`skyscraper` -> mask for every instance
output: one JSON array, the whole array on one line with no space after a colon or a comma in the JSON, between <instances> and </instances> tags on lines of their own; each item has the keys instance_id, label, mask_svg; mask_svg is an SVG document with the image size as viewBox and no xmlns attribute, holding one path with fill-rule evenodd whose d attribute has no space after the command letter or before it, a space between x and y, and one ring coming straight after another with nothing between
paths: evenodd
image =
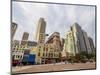
<instances>
[{"instance_id":1,"label":"skyscraper","mask_svg":"<svg viewBox=\"0 0 100 75\"><path fill-rule=\"evenodd\" d=\"M38 23L36 35L36 39L37 43L44 43L45 41L45 33L46 23L44 19L45 18L40 18Z\"/></svg>"},{"instance_id":2,"label":"skyscraper","mask_svg":"<svg viewBox=\"0 0 100 75\"><path fill-rule=\"evenodd\" d=\"M92 52L89 40L86 32L84 30L83 32L84 38L86 49L87 53L89 54L93 53Z\"/></svg>"},{"instance_id":3,"label":"skyscraper","mask_svg":"<svg viewBox=\"0 0 100 75\"><path fill-rule=\"evenodd\" d=\"M71 55L75 55L76 51L75 42L74 40L72 31L68 31L68 32L65 39L65 46L64 44L65 49L64 47L65 52ZM77 51L77 53L78 53L78 52Z\"/></svg>"},{"instance_id":4,"label":"skyscraper","mask_svg":"<svg viewBox=\"0 0 100 75\"><path fill-rule=\"evenodd\" d=\"M28 32L24 32L23 36L22 37L21 45L26 45L27 44L28 36L29 38L29 33Z\"/></svg>"},{"instance_id":5,"label":"skyscraper","mask_svg":"<svg viewBox=\"0 0 100 75\"><path fill-rule=\"evenodd\" d=\"M28 40L29 34L28 32L24 32L22 39L23 40Z\"/></svg>"},{"instance_id":6,"label":"skyscraper","mask_svg":"<svg viewBox=\"0 0 100 75\"><path fill-rule=\"evenodd\" d=\"M81 29L81 25L80 27L78 23L74 23L71 27L71 30L73 34L74 43L75 47L76 53L81 52L87 51L86 50L86 48L84 39L83 30Z\"/></svg>"},{"instance_id":7,"label":"skyscraper","mask_svg":"<svg viewBox=\"0 0 100 75\"><path fill-rule=\"evenodd\" d=\"M82 52L87 52L89 54L92 52L91 49L89 41L87 34L79 25L80 24L74 23L71 27L70 31L67 33L65 41L65 48L64 48L66 51L67 52L70 54L74 55Z\"/></svg>"},{"instance_id":8,"label":"skyscraper","mask_svg":"<svg viewBox=\"0 0 100 75\"><path fill-rule=\"evenodd\" d=\"M88 37L90 45L90 46L93 53L94 47L93 39L90 37Z\"/></svg>"},{"instance_id":9,"label":"skyscraper","mask_svg":"<svg viewBox=\"0 0 100 75\"><path fill-rule=\"evenodd\" d=\"M11 34L12 40L14 36L17 29L17 24L13 22L12 21L11 30Z\"/></svg>"}]
</instances>

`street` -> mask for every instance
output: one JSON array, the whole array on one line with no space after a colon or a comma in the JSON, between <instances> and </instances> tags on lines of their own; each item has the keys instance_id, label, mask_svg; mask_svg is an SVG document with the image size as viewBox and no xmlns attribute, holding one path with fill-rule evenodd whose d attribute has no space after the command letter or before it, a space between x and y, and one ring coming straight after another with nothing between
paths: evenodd
<instances>
[{"instance_id":1,"label":"street","mask_svg":"<svg viewBox=\"0 0 100 75\"><path fill-rule=\"evenodd\" d=\"M87 69L95 69L96 68L95 63L76 63L70 64L72 63L65 64L63 63L59 64L61 63L57 63L55 64L48 64L36 65L22 66L12 67L12 73L30 73L41 72L45 72L58 71L70 70L74 70Z\"/></svg>"}]
</instances>

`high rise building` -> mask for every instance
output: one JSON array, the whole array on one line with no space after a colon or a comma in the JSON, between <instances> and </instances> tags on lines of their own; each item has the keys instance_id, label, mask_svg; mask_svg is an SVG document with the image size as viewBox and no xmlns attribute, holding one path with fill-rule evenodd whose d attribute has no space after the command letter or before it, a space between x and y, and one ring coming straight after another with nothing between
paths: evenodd
<instances>
[{"instance_id":1,"label":"high rise building","mask_svg":"<svg viewBox=\"0 0 100 75\"><path fill-rule=\"evenodd\" d=\"M23 40L28 40L29 34L28 32L24 32L22 39Z\"/></svg>"},{"instance_id":2,"label":"high rise building","mask_svg":"<svg viewBox=\"0 0 100 75\"><path fill-rule=\"evenodd\" d=\"M28 32L24 32L24 33L22 37L21 45L27 45L27 41L29 36L29 33Z\"/></svg>"},{"instance_id":3,"label":"high rise building","mask_svg":"<svg viewBox=\"0 0 100 75\"><path fill-rule=\"evenodd\" d=\"M90 46L93 53L94 47L93 39L90 37L88 37L90 45Z\"/></svg>"},{"instance_id":4,"label":"high rise building","mask_svg":"<svg viewBox=\"0 0 100 75\"><path fill-rule=\"evenodd\" d=\"M14 36L17 29L17 24L13 22L12 21L11 30L11 34L12 40Z\"/></svg>"},{"instance_id":5,"label":"high rise building","mask_svg":"<svg viewBox=\"0 0 100 75\"><path fill-rule=\"evenodd\" d=\"M37 43L44 43L45 41L45 33L46 23L44 19L45 18L40 18L38 23L36 35L36 39Z\"/></svg>"},{"instance_id":6,"label":"high rise building","mask_svg":"<svg viewBox=\"0 0 100 75\"><path fill-rule=\"evenodd\" d=\"M74 23L71 27L71 30L73 34L73 38L75 42L74 44L75 46L76 53L81 52L87 51L86 50L86 48L84 38L83 31L79 25L78 23Z\"/></svg>"},{"instance_id":7,"label":"high rise building","mask_svg":"<svg viewBox=\"0 0 100 75\"><path fill-rule=\"evenodd\" d=\"M69 31L66 36L65 43L65 47L64 45L65 49L64 47L65 51L65 52L69 53L71 55L75 55L76 51L75 53L76 49L75 51L76 47L75 49L75 41L74 40L72 31Z\"/></svg>"},{"instance_id":8,"label":"high rise building","mask_svg":"<svg viewBox=\"0 0 100 75\"><path fill-rule=\"evenodd\" d=\"M91 54L92 52L89 40L86 32L84 31L83 30L84 39L86 50L88 54Z\"/></svg>"},{"instance_id":9,"label":"high rise building","mask_svg":"<svg viewBox=\"0 0 100 75\"><path fill-rule=\"evenodd\" d=\"M83 31L79 25L80 24L74 23L71 27L70 31L67 33L65 41L65 48L64 48L66 51L68 53L72 55L73 55L83 52L87 52L89 54L92 52L91 49L90 45L87 34L85 31Z\"/></svg>"}]
</instances>

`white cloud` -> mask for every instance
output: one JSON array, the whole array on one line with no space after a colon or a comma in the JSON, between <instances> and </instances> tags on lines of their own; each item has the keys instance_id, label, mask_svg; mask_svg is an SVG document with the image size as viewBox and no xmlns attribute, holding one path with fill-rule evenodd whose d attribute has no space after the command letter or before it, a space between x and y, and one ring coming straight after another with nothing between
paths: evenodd
<instances>
[{"instance_id":1,"label":"white cloud","mask_svg":"<svg viewBox=\"0 0 100 75\"><path fill-rule=\"evenodd\" d=\"M81 6L69 5L65 5L49 4L35 3L19 2L13 2L13 16L14 22L15 20L18 24L18 29L16 33L15 38L16 39L20 38L21 40L21 36L18 37L18 34L22 35L24 31L30 32L29 33L30 35L29 40L34 40L34 38L33 38L35 35L37 23L40 17L46 18L45 19L45 20L47 23L46 29L46 33L52 34L55 31L57 31L61 33L61 36L65 36L63 35L68 31L70 27L74 22L78 22L87 33L88 31L89 36L90 36L95 39L94 35L95 31L94 18L95 20L95 12L94 7L86 6Z\"/></svg>"}]
</instances>

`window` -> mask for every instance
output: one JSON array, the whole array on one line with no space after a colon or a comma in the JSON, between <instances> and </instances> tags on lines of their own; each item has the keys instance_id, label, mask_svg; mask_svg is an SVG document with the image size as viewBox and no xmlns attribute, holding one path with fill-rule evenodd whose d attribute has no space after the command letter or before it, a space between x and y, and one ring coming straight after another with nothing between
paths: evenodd
<instances>
[{"instance_id":1,"label":"window","mask_svg":"<svg viewBox=\"0 0 100 75\"><path fill-rule=\"evenodd\" d=\"M50 57L50 53L49 52L48 57Z\"/></svg>"},{"instance_id":2,"label":"window","mask_svg":"<svg viewBox=\"0 0 100 75\"><path fill-rule=\"evenodd\" d=\"M38 56L40 56L40 52L39 51Z\"/></svg>"},{"instance_id":3,"label":"window","mask_svg":"<svg viewBox=\"0 0 100 75\"><path fill-rule=\"evenodd\" d=\"M45 51L45 47L43 47L44 52Z\"/></svg>"},{"instance_id":4,"label":"window","mask_svg":"<svg viewBox=\"0 0 100 75\"><path fill-rule=\"evenodd\" d=\"M48 48L46 48L46 51L48 51Z\"/></svg>"},{"instance_id":5,"label":"window","mask_svg":"<svg viewBox=\"0 0 100 75\"><path fill-rule=\"evenodd\" d=\"M48 53L46 53L46 58L48 55Z\"/></svg>"},{"instance_id":6,"label":"window","mask_svg":"<svg viewBox=\"0 0 100 75\"><path fill-rule=\"evenodd\" d=\"M43 53L43 56L45 56L45 53Z\"/></svg>"},{"instance_id":7,"label":"window","mask_svg":"<svg viewBox=\"0 0 100 75\"><path fill-rule=\"evenodd\" d=\"M18 50L18 49L19 48L15 49Z\"/></svg>"},{"instance_id":8,"label":"window","mask_svg":"<svg viewBox=\"0 0 100 75\"><path fill-rule=\"evenodd\" d=\"M21 60L22 56L20 56L20 58Z\"/></svg>"},{"instance_id":9,"label":"window","mask_svg":"<svg viewBox=\"0 0 100 75\"><path fill-rule=\"evenodd\" d=\"M12 57L14 60L15 56L15 55L13 55Z\"/></svg>"},{"instance_id":10,"label":"window","mask_svg":"<svg viewBox=\"0 0 100 75\"><path fill-rule=\"evenodd\" d=\"M40 52L40 49L39 50Z\"/></svg>"},{"instance_id":11,"label":"window","mask_svg":"<svg viewBox=\"0 0 100 75\"><path fill-rule=\"evenodd\" d=\"M14 48L13 48L14 50L16 49Z\"/></svg>"},{"instance_id":12,"label":"window","mask_svg":"<svg viewBox=\"0 0 100 75\"><path fill-rule=\"evenodd\" d=\"M51 58L53 58L53 53L51 53Z\"/></svg>"},{"instance_id":13,"label":"window","mask_svg":"<svg viewBox=\"0 0 100 75\"><path fill-rule=\"evenodd\" d=\"M20 58L20 56L18 54L18 58Z\"/></svg>"},{"instance_id":14,"label":"window","mask_svg":"<svg viewBox=\"0 0 100 75\"><path fill-rule=\"evenodd\" d=\"M17 55L15 55L16 57L17 59Z\"/></svg>"}]
</instances>

